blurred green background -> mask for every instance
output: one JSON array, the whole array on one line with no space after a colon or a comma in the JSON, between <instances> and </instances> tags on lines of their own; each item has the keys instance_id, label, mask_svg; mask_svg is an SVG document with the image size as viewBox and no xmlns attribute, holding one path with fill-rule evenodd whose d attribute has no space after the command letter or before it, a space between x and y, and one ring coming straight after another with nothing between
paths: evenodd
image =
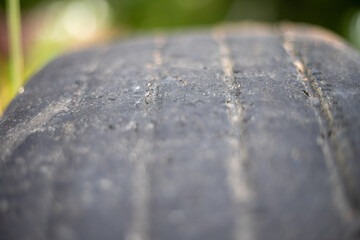
<instances>
[{"instance_id":1,"label":"blurred green background","mask_svg":"<svg viewBox=\"0 0 360 240\"><path fill-rule=\"evenodd\" d=\"M285 20L310 23L320 25L334 31L350 41L356 48L360 49L360 0L24 0L21 1L22 29L24 57L24 82L47 62L57 55L63 52L85 47L133 32L141 29L172 28L190 26L208 25L226 21L256 20L260 21L273 22ZM9 90L9 54L7 36L5 0L0 0L0 115L13 96Z\"/></svg>"}]
</instances>

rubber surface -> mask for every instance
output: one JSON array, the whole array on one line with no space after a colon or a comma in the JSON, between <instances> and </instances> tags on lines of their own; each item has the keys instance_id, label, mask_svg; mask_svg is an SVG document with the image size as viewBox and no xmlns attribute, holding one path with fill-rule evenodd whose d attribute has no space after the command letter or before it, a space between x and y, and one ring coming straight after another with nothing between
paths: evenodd
<instances>
[{"instance_id":1,"label":"rubber surface","mask_svg":"<svg viewBox=\"0 0 360 240\"><path fill-rule=\"evenodd\" d=\"M285 24L278 26L269 26L258 24L244 24L176 34L142 37L61 57L53 61L33 77L25 87L25 91L12 102L0 120L0 239L54 239L118 239L135 240L190 239L279 240L360 239L360 55L336 37L318 28Z\"/></svg>"}]
</instances>

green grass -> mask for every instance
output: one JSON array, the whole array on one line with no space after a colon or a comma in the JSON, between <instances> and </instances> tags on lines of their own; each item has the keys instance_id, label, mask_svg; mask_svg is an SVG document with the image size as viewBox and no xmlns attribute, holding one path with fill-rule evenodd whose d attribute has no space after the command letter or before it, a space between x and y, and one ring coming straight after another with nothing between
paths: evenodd
<instances>
[{"instance_id":1,"label":"green grass","mask_svg":"<svg viewBox=\"0 0 360 240\"><path fill-rule=\"evenodd\" d=\"M17 94L18 88L22 85L23 79L23 58L21 38L21 26L20 5L19 0L7 0L7 21L9 33L10 65L10 71L9 84L12 97Z\"/></svg>"}]
</instances>

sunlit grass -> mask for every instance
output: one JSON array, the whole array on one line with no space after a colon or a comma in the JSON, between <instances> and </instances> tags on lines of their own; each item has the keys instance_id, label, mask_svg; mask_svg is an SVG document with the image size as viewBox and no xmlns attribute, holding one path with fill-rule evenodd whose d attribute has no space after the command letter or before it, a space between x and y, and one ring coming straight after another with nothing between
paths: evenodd
<instances>
[{"instance_id":1,"label":"sunlit grass","mask_svg":"<svg viewBox=\"0 0 360 240\"><path fill-rule=\"evenodd\" d=\"M8 25L9 33L10 51L10 59L6 59L0 57L0 116L17 92L20 87L36 72L52 59L62 53L76 49L86 47L106 40L119 33L120 31L111 28L111 9L105 0L88 0L60 1L48 2L35 8L24 14L23 28L28 32L31 31L31 36L24 34L24 42L26 46L22 55L20 11L19 0L6 0L7 5Z\"/></svg>"},{"instance_id":2,"label":"sunlit grass","mask_svg":"<svg viewBox=\"0 0 360 240\"><path fill-rule=\"evenodd\" d=\"M21 85L23 80L23 59L21 37L21 26L20 5L19 0L7 0L7 21L9 34L10 64L10 74L9 81L10 91L12 96L16 94L18 89Z\"/></svg>"},{"instance_id":3,"label":"sunlit grass","mask_svg":"<svg viewBox=\"0 0 360 240\"><path fill-rule=\"evenodd\" d=\"M21 38L21 23L20 8L20 4L19 0L7 0L7 23L9 34L8 33L9 43L9 62L4 61L3 63L4 59L0 59L0 79L4 79L0 83L0 117L4 109L16 94L23 81L23 58Z\"/></svg>"}]
</instances>

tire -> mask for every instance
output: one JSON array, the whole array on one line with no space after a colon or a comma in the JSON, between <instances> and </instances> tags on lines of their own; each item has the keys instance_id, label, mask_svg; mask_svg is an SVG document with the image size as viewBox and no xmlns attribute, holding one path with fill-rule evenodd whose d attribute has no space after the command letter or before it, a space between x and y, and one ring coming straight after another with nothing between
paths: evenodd
<instances>
[{"instance_id":1,"label":"tire","mask_svg":"<svg viewBox=\"0 0 360 240\"><path fill-rule=\"evenodd\" d=\"M309 26L285 24L274 26L248 23L165 35L137 37L115 44L102 46L58 58L47 65L28 82L23 93L14 99L0 120L0 238L5 240L46 239L122 239L131 240L194 239L279 240L360 239L359 209L360 201L360 55L339 38L321 29Z\"/></svg>"}]
</instances>

